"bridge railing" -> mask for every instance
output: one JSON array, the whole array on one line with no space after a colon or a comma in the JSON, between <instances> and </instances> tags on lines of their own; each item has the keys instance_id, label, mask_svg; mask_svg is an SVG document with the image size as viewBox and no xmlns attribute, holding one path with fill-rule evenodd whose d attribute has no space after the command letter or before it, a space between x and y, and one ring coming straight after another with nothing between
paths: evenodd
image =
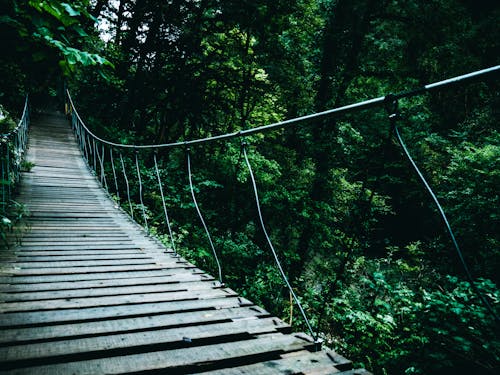
<instances>
[{"instance_id":1,"label":"bridge railing","mask_svg":"<svg viewBox=\"0 0 500 375\"><path fill-rule=\"evenodd\" d=\"M7 133L0 135L0 154L1 174L0 178L1 194L1 210L4 214L12 200L21 178L22 165L27 147L28 141L28 131L30 122L29 103L29 96L26 97L21 118L15 128Z\"/></svg>"},{"instance_id":2,"label":"bridge railing","mask_svg":"<svg viewBox=\"0 0 500 375\"><path fill-rule=\"evenodd\" d=\"M147 232L149 228L147 210L143 200L144 192L140 164L141 154L148 151L152 154L158 186L162 201L166 224L168 228L172 248L175 252L175 245L156 156L159 149L178 147L184 147L186 151L186 162L192 199L198 215L205 231L218 268L219 278L222 284L222 268L207 225L197 203L191 173L190 147L208 142L223 141L240 137L244 140L246 136L292 126L315 119L327 118L354 111L375 107L385 106L396 137L413 167L436 204L442 218L446 225L460 259L473 288L491 312L498 318L487 301L475 287L474 281L463 258L445 214L432 190L409 154L398 130L397 125L398 114L397 109L398 100L441 89L449 86L500 73L500 64L493 67L423 86L414 90L383 96L317 113L245 130L198 139L164 144L142 145L133 145L110 142L95 135L85 124L78 113L68 90L67 93L67 109L78 144L85 160L103 187L109 192L115 194L124 201L132 218L141 223ZM242 141L242 150L251 180L261 228L278 269L298 308L311 335L317 340L318 336L314 331L304 310L288 279L268 234L261 210L256 181L247 154L246 142ZM132 182L137 190L140 204L133 203L131 197ZM127 197L120 197L118 178L125 186L124 193ZM136 178L131 182L130 177Z\"/></svg>"}]
</instances>

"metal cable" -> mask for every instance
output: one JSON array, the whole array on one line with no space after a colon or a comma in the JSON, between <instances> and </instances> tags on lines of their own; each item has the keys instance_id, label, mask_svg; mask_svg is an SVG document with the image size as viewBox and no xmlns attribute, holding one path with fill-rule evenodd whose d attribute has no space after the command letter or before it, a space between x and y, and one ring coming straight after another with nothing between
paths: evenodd
<instances>
[{"instance_id":1,"label":"metal cable","mask_svg":"<svg viewBox=\"0 0 500 375\"><path fill-rule=\"evenodd\" d=\"M141 206L146 231L149 232L148 225L147 217L146 216L145 207L143 201L143 188L141 175L139 166L138 157L138 151L136 151L135 154L135 162L137 171L139 186L139 195Z\"/></svg>"},{"instance_id":2,"label":"metal cable","mask_svg":"<svg viewBox=\"0 0 500 375\"><path fill-rule=\"evenodd\" d=\"M101 174L104 181L105 190L109 192L106 175L105 168L105 151L104 144L102 144L102 149L101 147L102 152L101 163Z\"/></svg>"},{"instance_id":3,"label":"metal cable","mask_svg":"<svg viewBox=\"0 0 500 375\"><path fill-rule=\"evenodd\" d=\"M72 110L76 115L85 129L93 138L110 146L125 148L141 149L160 148L164 148L186 146L208 142L224 140L278 129L304 122L305 121L338 115L356 110L367 109L384 104L387 100L387 96L379 97L320 112L254 128L230 133L187 141L152 145L129 145L110 142L96 136L84 123L81 119L75 107L70 94L66 89L67 96ZM500 72L500 64L492 67L448 79L423 86L414 90L399 93L393 96L397 98L405 98L419 95L426 92L430 92L448 86L473 80L483 76L493 75Z\"/></svg>"},{"instance_id":4,"label":"metal cable","mask_svg":"<svg viewBox=\"0 0 500 375\"><path fill-rule=\"evenodd\" d=\"M220 263L214 246L208 229L200 210L196 200L192 180L191 166L190 157L190 153L189 148L186 153L187 155L187 161L188 175L192 199L201 222L204 228L210 244L212 250L217 264L220 284L223 284L222 275L222 271Z\"/></svg>"},{"instance_id":5,"label":"metal cable","mask_svg":"<svg viewBox=\"0 0 500 375\"><path fill-rule=\"evenodd\" d=\"M5 213L6 209L6 192L5 185L6 181L5 176L5 161L3 157L1 159L1 172L2 184L1 182L2 190L2 204L3 202L2 209L3 213ZM8 145L2 143L2 149L5 145L5 147L8 147Z\"/></svg>"},{"instance_id":6,"label":"metal cable","mask_svg":"<svg viewBox=\"0 0 500 375\"><path fill-rule=\"evenodd\" d=\"M114 180L116 192L116 194L118 198L119 201L120 199L120 195L118 185L117 176L115 167L114 163L113 150L110 146L110 157L112 169Z\"/></svg>"},{"instance_id":7,"label":"metal cable","mask_svg":"<svg viewBox=\"0 0 500 375\"><path fill-rule=\"evenodd\" d=\"M169 234L173 251L177 254L174 240L173 236L170 222L165 201L161 180L157 163L156 153L153 154L154 159L155 169L157 177L160 192L166 221Z\"/></svg>"},{"instance_id":8,"label":"metal cable","mask_svg":"<svg viewBox=\"0 0 500 375\"><path fill-rule=\"evenodd\" d=\"M93 169L96 175L97 175L97 164L96 147L96 140L94 139L92 139L92 144L93 162Z\"/></svg>"},{"instance_id":9,"label":"metal cable","mask_svg":"<svg viewBox=\"0 0 500 375\"><path fill-rule=\"evenodd\" d=\"M308 329L312 337L317 341L317 336L313 330L311 325L300 302L293 289L283 269L277 254L269 236L266 229L261 210L257 187L255 179L252 168L247 155L246 149L246 145L244 143L242 146L244 158L250 174L253 190L254 192L256 205L261 226L266 239L275 260L276 264L285 283L288 288L290 293L295 301L304 319Z\"/></svg>"},{"instance_id":10,"label":"metal cable","mask_svg":"<svg viewBox=\"0 0 500 375\"><path fill-rule=\"evenodd\" d=\"M481 300L487 309L498 322L500 318L483 294L479 291L470 272L467 264L453 232L446 215L437 197L414 161L405 144L400 134L397 124L397 120L399 115L395 109L391 115L389 116L393 130L398 141L403 150L406 157L410 163L437 207L441 217L446 227L464 270L472 288L477 297Z\"/></svg>"},{"instance_id":11,"label":"metal cable","mask_svg":"<svg viewBox=\"0 0 500 375\"><path fill-rule=\"evenodd\" d=\"M2 210L5 214L8 203L11 199L15 189L21 178L21 165L27 146L27 134L30 120L29 113L29 97L27 94L25 101L21 118L14 129L5 134L0 134L1 149L5 148L5 152L2 152L1 162L2 192ZM11 143L13 150L13 155L11 155Z\"/></svg>"},{"instance_id":12,"label":"metal cable","mask_svg":"<svg viewBox=\"0 0 500 375\"><path fill-rule=\"evenodd\" d=\"M134 215L133 208L130 197L130 193L129 182L127 176L125 167L122 154L120 151L120 159L122 168L122 172L124 176L124 178L126 185L127 196L130 209L131 218L134 219Z\"/></svg>"},{"instance_id":13,"label":"metal cable","mask_svg":"<svg viewBox=\"0 0 500 375\"><path fill-rule=\"evenodd\" d=\"M103 158L101 158L101 155L99 151L99 146L96 146L97 156L97 160L99 163L100 171L99 175L100 175L101 186L103 186L108 192L108 185L106 181L106 177L104 174ZM97 177L97 170L96 172L96 179ZM104 149L102 150L104 154ZM103 147L104 148L104 144Z\"/></svg>"},{"instance_id":14,"label":"metal cable","mask_svg":"<svg viewBox=\"0 0 500 375\"><path fill-rule=\"evenodd\" d=\"M10 167L11 169L10 163L11 165L10 158L10 148L8 144L7 145L7 176L8 196L8 200L10 200L12 195L11 189L11 185L10 172L11 174Z\"/></svg>"},{"instance_id":15,"label":"metal cable","mask_svg":"<svg viewBox=\"0 0 500 375\"><path fill-rule=\"evenodd\" d=\"M85 160L89 168L90 168L90 159L89 151L87 147L87 134L85 133L83 133L83 130L81 126L80 127L83 134L82 137L82 146L84 150L84 154Z\"/></svg>"}]
</instances>

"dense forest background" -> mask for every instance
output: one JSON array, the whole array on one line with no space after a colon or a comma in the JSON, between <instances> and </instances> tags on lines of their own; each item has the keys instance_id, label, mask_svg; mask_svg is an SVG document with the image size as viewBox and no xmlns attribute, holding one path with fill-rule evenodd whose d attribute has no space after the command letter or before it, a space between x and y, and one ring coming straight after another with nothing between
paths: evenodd
<instances>
[{"instance_id":1,"label":"dense forest background","mask_svg":"<svg viewBox=\"0 0 500 375\"><path fill-rule=\"evenodd\" d=\"M142 144L173 142L246 129L399 91L498 64L500 55L500 4L493 0L272 0L79 0L65 1L1 1L0 104L12 114L20 113L25 93L30 92L34 108L44 108L49 100L62 104L64 83L69 87L84 120L97 134L116 142ZM415 176L393 136L385 108L376 108L331 119L316 121L248 138L249 157L255 172L266 223L283 265L314 326L327 345L375 373L402 374L472 373L497 374L500 368L499 325L472 289L431 198ZM500 81L496 78L399 101L399 125L410 150L444 205L478 289L498 312L500 255L500 137L499 133ZM191 148L196 195L220 255L225 282L250 299L304 330L303 321L295 309L291 317L290 296L278 273L258 221L249 174L241 158L240 139ZM158 156L177 251L201 267L217 274L214 260L191 200L187 178L185 149L161 150ZM141 172L145 187L144 202L151 232L170 245L150 152L141 154ZM140 212L138 185L131 185L135 209ZM133 154L124 154L126 164L133 170ZM122 203L126 205L123 178L120 182Z\"/></svg>"}]
</instances>

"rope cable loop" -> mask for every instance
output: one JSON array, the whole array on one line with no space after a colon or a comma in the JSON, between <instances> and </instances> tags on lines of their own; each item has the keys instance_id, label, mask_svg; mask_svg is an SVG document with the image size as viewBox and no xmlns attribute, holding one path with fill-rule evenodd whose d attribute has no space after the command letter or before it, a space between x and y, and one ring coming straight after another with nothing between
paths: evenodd
<instances>
[{"instance_id":1,"label":"rope cable loop","mask_svg":"<svg viewBox=\"0 0 500 375\"><path fill-rule=\"evenodd\" d=\"M187 162L188 176L191 194L195 208L198 214L200 220L205 231L216 262L218 270L219 280L222 286L224 286L222 275L222 268L214 245L209 231L200 209L195 196L194 188L192 180L191 164L190 155L190 151L189 146L186 150Z\"/></svg>"},{"instance_id":2,"label":"rope cable loop","mask_svg":"<svg viewBox=\"0 0 500 375\"><path fill-rule=\"evenodd\" d=\"M158 182L161 198L164 211L165 218L171 242L172 247L172 251L173 249L175 255L177 255L177 253L174 239L167 208L163 190L163 188L160 175L157 160L158 149L155 149L153 155L154 162L156 174Z\"/></svg>"},{"instance_id":3,"label":"rope cable loop","mask_svg":"<svg viewBox=\"0 0 500 375\"><path fill-rule=\"evenodd\" d=\"M262 214L256 181L253 172L247 153L247 146L242 144L243 153L249 172L253 189L258 215L262 230L273 256L278 269L288 289L299 309L309 331L317 347L320 343L317 333L315 333L305 312L300 301L292 287L284 270L266 228Z\"/></svg>"},{"instance_id":4,"label":"rope cable loop","mask_svg":"<svg viewBox=\"0 0 500 375\"><path fill-rule=\"evenodd\" d=\"M430 186L411 155L400 133L397 125L397 121L400 117L397 105L397 100L393 100L392 110L388 111L391 127L398 142L402 149L405 156L410 163L414 171L417 175L436 206L449 235L457 254L463 269L474 293L482 302L490 314L493 316L497 323L500 322L500 318L486 298L477 287L470 271L467 263L460 248L446 214L439 201L436 195Z\"/></svg>"},{"instance_id":5,"label":"rope cable loop","mask_svg":"<svg viewBox=\"0 0 500 375\"><path fill-rule=\"evenodd\" d=\"M136 166L139 185L139 195L141 206L146 232L149 232L147 217L143 200L143 187L141 175L138 158L139 152L136 148L135 151L135 162Z\"/></svg>"},{"instance_id":6,"label":"rope cable loop","mask_svg":"<svg viewBox=\"0 0 500 375\"><path fill-rule=\"evenodd\" d=\"M125 166L123 158L122 152L119 153L120 157L120 160L122 168L122 171L124 178L126 186L127 197L129 205L130 213L131 218L134 219L134 214L133 207L131 201L130 192L130 188Z\"/></svg>"}]
</instances>

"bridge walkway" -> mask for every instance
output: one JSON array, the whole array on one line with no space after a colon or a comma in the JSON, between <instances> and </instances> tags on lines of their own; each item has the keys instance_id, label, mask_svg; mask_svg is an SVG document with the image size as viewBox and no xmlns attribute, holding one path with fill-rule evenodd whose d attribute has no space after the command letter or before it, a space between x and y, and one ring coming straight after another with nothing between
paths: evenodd
<instances>
[{"instance_id":1,"label":"bridge walkway","mask_svg":"<svg viewBox=\"0 0 500 375\"><path fill-rule=\"evenodd\" d=\"M190 373L223 374L362 374L363 370L352 370L352 363L332 351L314 351L314 342L304 333L292 333L290 326L218 282L212 277L180 257L149 236L114 203L90 173L81 156L66 118L62 115L51 114L41 116L32 122L28 159L35 164L31 172L24 172L18 201L24 203L30 212L29 227L20 244L1 252L0 281L0 374L95 374L156 373L173 374Z\"/></svg>"}]
</instances>

